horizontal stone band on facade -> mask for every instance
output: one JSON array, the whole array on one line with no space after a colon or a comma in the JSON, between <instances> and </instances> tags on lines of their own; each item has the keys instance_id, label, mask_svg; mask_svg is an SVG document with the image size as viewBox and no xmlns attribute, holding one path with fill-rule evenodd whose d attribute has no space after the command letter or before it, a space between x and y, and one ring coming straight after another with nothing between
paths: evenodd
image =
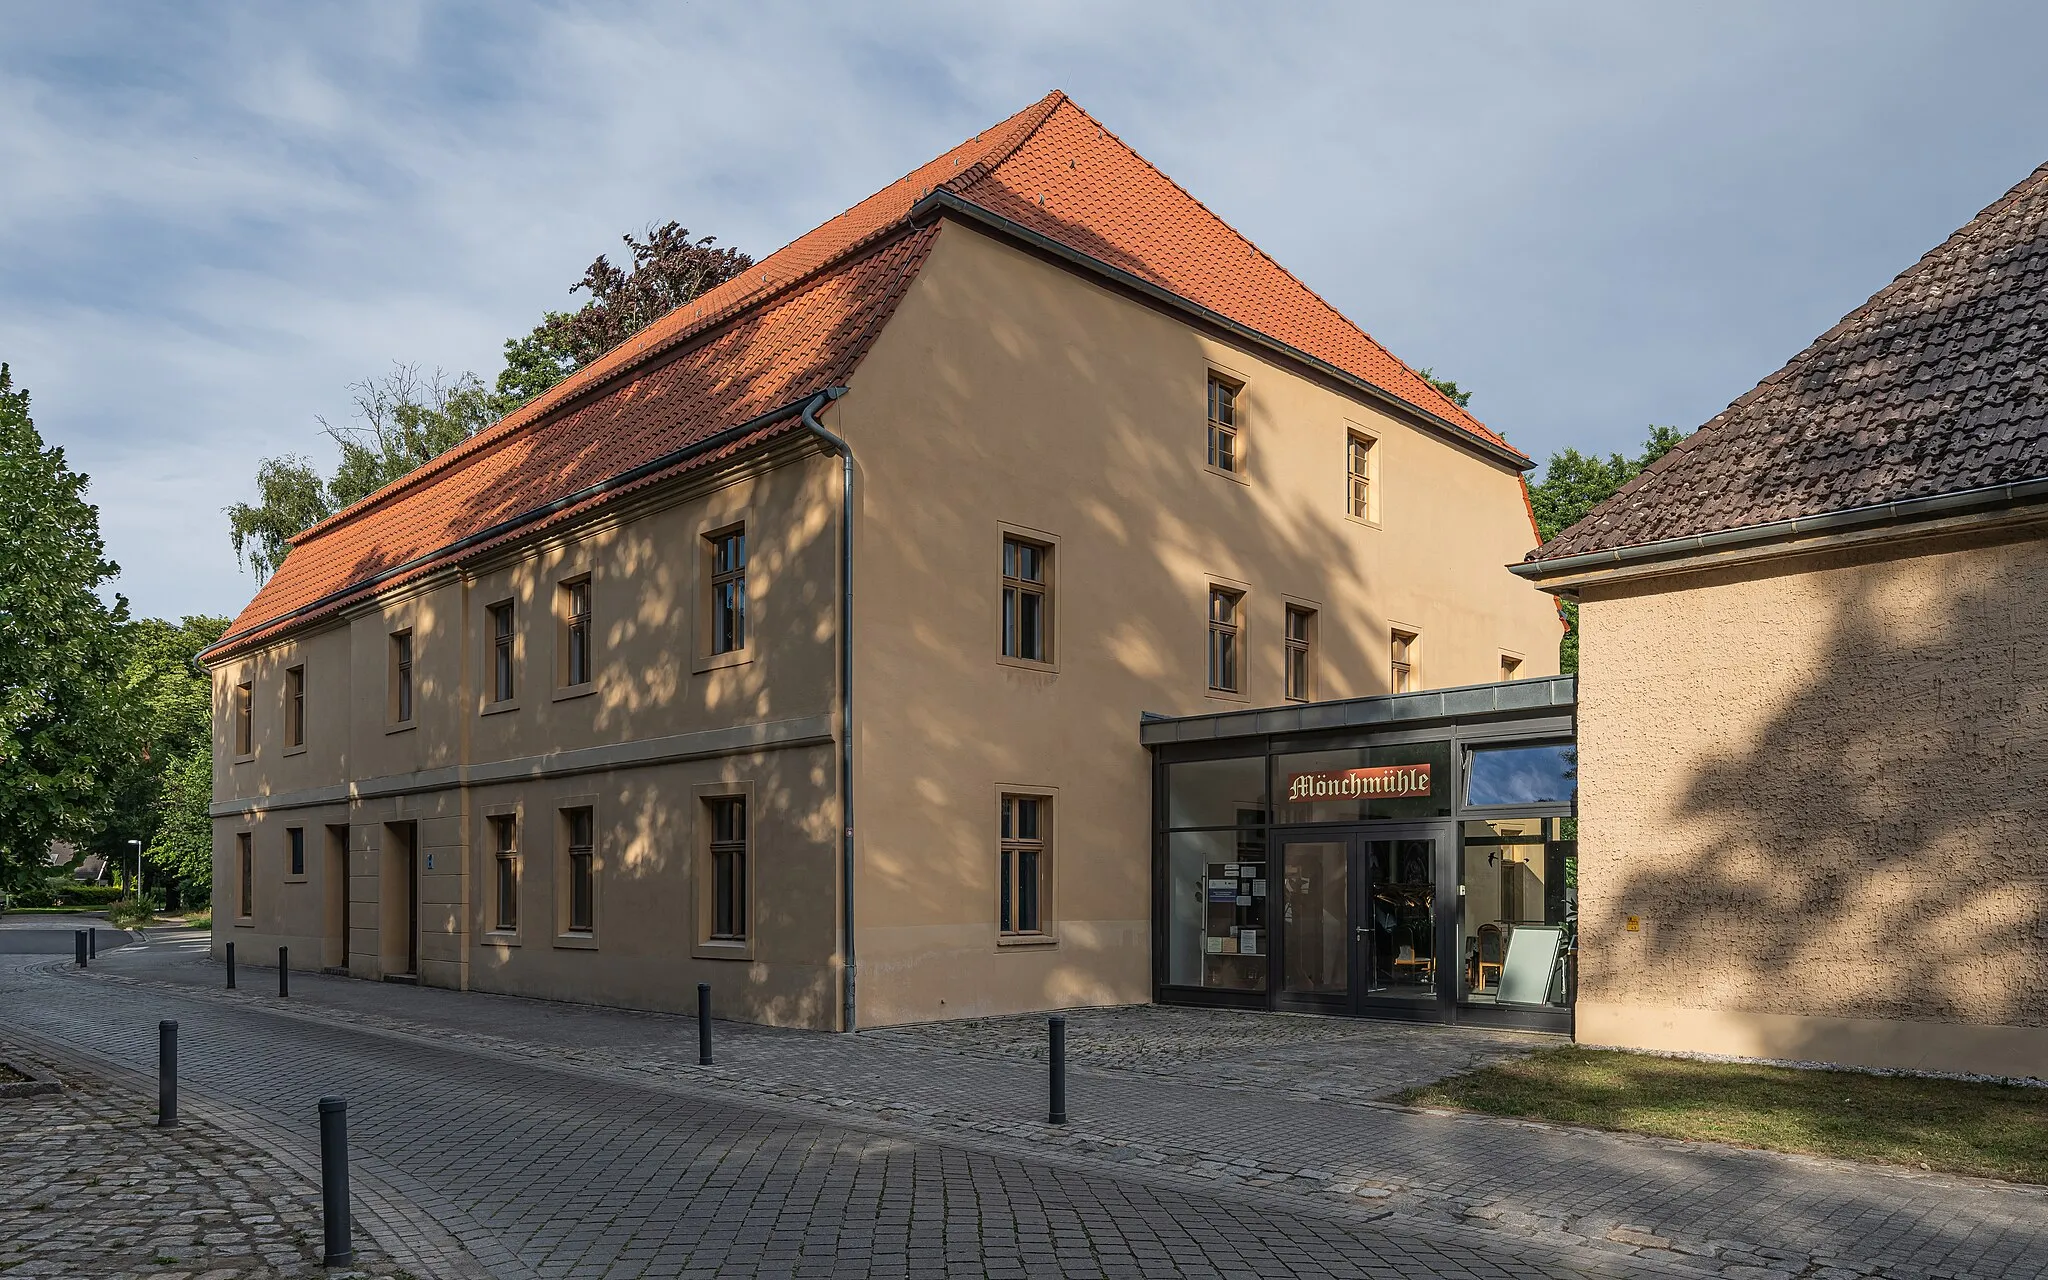
<instances>
[{"instance_id":1,"label":"horizontal stone band on facade","mask_svg":"<svg viewBox=\"0 0 2048 1280\"><path fill-rule=\"evenodd\" d=\"M693 732L650 739L397 774L334 785L217 802L209 807L210 817L221 818L262 811L309 807L421 793L459 787L558 777L608 769L649 766L754 752L824 745L833 742L833 720L828 714Z\"/></svg>"}]
</instances>

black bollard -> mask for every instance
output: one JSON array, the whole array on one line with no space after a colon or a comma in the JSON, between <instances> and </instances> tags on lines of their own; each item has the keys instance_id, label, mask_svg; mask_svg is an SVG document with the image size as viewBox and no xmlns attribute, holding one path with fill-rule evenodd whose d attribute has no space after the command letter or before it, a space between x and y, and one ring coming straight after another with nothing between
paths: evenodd
<instances>
[{"instance_id":1,"label":"black bollard","mask_svg":"<svg viewBox=\"0 0 2048 1280\"><path fill-rule=\"evenodd\" d=\"M88 955L90 959L97 959L96 936L97 932L96 927L88 927Z\"/></svg>"},{"instance_id":2,"label":"black bollard","mask_svg":"<svg viewBox=\"0 0 2048 1280\"><path fill-rule=\"evenodd\" d=\"M88 960L88 939L87 932L81 929L75 931L74 938L76 967L86 968Z\"/></svg>"},{"instance_id":3,"label":"black bollard","mask_svg":"<svg viewBox=\"0 0 2048 1280\"><path fill-rule=\"evenodd\" d=\"M1050 1100L1048 1118L1049 1124L1063 1124L1067 1122L1065 1049L1066 1045L1066 1018L1062 1015L1052 1015L1049 1019L1049 1078Z\"/></svg>"},{"instance_id":4,"label":"black bollard","mask_svg":"<svg viewBox=\"0 0 2048 1280\"><path fill-rule=\"evenodd\" d=\"M177 1037L178 1023L174 1020L164 1020L159 1022L159 1108L158 1127L174 1127L177 1123Z\"/></svg>"},{"instance_id":5,"label":"black bollard","mask_svg":"<svg viewBox=\"0 0 2048 1280\"><path fill-rule=\"evenodd\" d=\"M713 1061L711 1024L710 1019L710 984L700 982L697 987L698 995L699 1054L700 1065L711 1065Z\"/></svg>"},{"instance_id":6,"label":"black bollard","mask_svg":"<svg viewBox=\"0 0 2048 1280\"><path fill-rule=\"evenodd\" d=\"M236 988L236 971L235 944L232 940L226 943L226 988L232 990Z\"/></svg>"},{"instance_id":7,"label":"black bollard","mask_svg":"<svg viewBox=\"0 0 2048 1280\"><path fill-rule=\"evenodd\" d=\"M287 998L289 994L289 988L288 947L280 946L278 950L278 993L281 998Z\"/></svg>"},{"instance_id":8,"label":"black bollard","mask_svg":"<svg viewBox=\"0 0 2048 1280\"><path fill-rule=\"evenodd\" d=\"M350 1221L346 1119L346 1100L340 1097L325 1097L319 1100L324 1226L324 1266L346 1266L353 1262Z\"/></svg>"}]
</instances>

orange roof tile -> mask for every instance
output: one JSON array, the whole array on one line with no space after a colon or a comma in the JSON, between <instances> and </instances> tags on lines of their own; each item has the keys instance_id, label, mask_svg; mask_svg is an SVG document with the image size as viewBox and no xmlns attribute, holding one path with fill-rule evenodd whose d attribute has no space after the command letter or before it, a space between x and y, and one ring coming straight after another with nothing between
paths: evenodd
<instances>
[{"instance_id":1,"label":"orange roof tile","mask_svg":"<svg viewBox=\"0 0 2048 1280\"><path fill-rule=\"evenodd\" d=\"M225 656L537 527L571 520L613 492L540 514L542 508L848 378L921 265L939 228L911 229L908 217L920 200L939 189L1316 358L1498 446L1503 442L1057 91L802 236L737 277L650 324L633 338L468 442L294 537L287 558L207 656ZM482 542L454 546L527 515L535 518ZM634 483L633 489L714 459L700 458ZM794 411L743 443L793 427Z\"/></svg>"}]
</instances>

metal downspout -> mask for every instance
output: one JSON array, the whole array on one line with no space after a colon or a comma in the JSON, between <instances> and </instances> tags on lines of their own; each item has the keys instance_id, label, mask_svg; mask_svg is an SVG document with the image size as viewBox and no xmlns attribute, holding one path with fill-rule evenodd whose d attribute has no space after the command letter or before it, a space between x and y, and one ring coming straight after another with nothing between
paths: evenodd
<instances>
[{"instance_id":1,"label":"metal downspout","mask_svg":"<svg viewBox=\"0 0 2048 1280\"><path fill-rule=\"evenodd\" d=\"M852 624L853 620L853 524L855 484L853 452L845 440L824 427L815 416L817 411L846 393L846 387L833 385L812 398L802 410L802 424L842 461L839 571L841 592L840 637L840 741L842 832L841 873L842 890L841 921L843 967L842 1029L847 1032L857 1031L855 924L855 853L853 674Z\"/></svg>"}]
</instances>

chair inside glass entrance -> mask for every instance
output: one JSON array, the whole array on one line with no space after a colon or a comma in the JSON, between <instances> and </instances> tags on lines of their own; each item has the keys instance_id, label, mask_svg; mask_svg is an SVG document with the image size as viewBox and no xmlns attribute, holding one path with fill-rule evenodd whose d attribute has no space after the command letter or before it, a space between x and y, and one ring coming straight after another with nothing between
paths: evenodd
<instances>
[{"instance_id":1,"label":"chair inside glass entrance","mask_svg":"<svg viewBox=\"0 0 2048 1280\"><path fill-rule=\"evenodd\" d=\"M1466 1004L1565 1005L1569 1000L1576 920L1576 846L1571 819L1531 818L1464 822L1463 832L1459 994Z\"/></svg>"}]
</instances>

